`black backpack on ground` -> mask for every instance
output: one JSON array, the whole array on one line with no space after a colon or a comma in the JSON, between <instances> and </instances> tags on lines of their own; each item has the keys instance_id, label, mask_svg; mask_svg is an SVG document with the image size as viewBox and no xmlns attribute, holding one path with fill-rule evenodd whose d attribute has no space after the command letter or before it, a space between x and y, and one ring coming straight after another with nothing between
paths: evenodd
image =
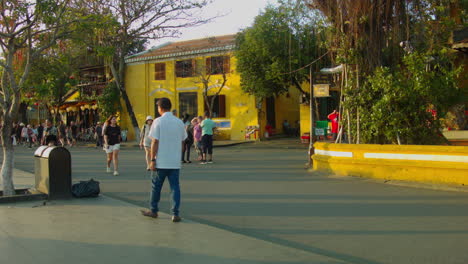
<instances>
[{"instance_id":1,"label":"black backpack on ground","mask_svg":"<svg viewBox=\"0 0 468 264\"><path fill-rule=\"evenodd\" d=\"M100 192L99 182L92 179L88 181L81 181L78 183L72 185L72 192L73 196L78 198L89 197L98 197Z\"/></svg>"}]
</instances>

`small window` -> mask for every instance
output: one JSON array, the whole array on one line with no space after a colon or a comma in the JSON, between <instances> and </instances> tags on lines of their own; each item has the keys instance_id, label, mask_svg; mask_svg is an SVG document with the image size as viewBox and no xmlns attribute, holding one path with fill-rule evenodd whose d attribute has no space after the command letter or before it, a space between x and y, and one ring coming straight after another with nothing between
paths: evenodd
<instances>
[{"instance_id":1,"label":"small window","mask_svg":"<svg viewBox=\"0 0 468 264\"><path fill-rule=\"evenodd\" d=\"M194 73L194 61L192 60L184 60L182 61L176 61L176 77L192 77Z\"/></svg>"},{"instance_id":2,"label":"small window","mask_svg":"<svg viewBox=\"0 0 468 264\"><path fill-rule=\"evenodd\" d=\"M166 67L165 63L156 63L155 66L155 80L165 80L166 78Z\"/></svg>"},{"instance_id":3,"label":"small window","mask_svg":"<svg viewBox=\"0 0 468 264\"><path fill-rule=\"evenodd\" d=\"M207 73L212 75L217 74L221 74L225 73L225 74L229 73L230 69L230 57L228 56L214 56L216 57L211 57L206 59L206 63Z\"/></svg>"},{"instance_id":4,"label":"small window","mask_svg":"<svg viewBox=\"0 0 468 264\"><path fill-rule=\"evenodd\" d=\"M224 117L226 117L226 96L224 95L217 95L214 101L212 115L213 118ZM207 112L208 110L207 104L205 102L204 107L204 111ZM208 96L207 98L211 103L211 98L214 96Z\"/></svg>"}]
</instances>

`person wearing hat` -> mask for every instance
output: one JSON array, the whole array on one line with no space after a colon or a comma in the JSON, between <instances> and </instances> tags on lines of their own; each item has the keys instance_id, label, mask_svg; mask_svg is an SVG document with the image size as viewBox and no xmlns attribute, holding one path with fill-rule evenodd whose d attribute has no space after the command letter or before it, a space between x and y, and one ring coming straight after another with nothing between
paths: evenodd
<instances>
[{"instance_id":1,"label":"person wearing hat","mask_svg":"<svg viewBox=\"0 0 468 264\"><path fill-rule=\"evenodd\" d=\"M144 148L145 150L145 155L147 167L148 172L152 168L150 167L151 163L151 138L148 137L150 130L151 126L153 122L153 117L149 115L149 116L146 117L145 123L142 128L140 132L140 148Z\"/></svg>"}]
</instances>

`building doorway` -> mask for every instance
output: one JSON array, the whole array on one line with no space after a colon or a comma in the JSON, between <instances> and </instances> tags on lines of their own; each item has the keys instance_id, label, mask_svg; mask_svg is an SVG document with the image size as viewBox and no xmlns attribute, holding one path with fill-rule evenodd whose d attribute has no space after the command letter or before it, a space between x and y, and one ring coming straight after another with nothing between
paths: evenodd
<instances>
[{"instance_id":1,"label":"building doorway","mask_svg":"<svg viewBox=\"0 0 468 264\"><path fill-rule=\"evenodd\" d=\"M266 114L267 124L269 124L274 128L276 128L275 102L275 98L273 96L271 97L266 98Z\"/></svg>"},{"instance_id":2,"label":"building doorway","mask_svg":"<svg viewBox=\"0 0 468 264\"><path fill-rule=\"evenodd\" d=\"M190 120L195 117L198 116L198 105L197 92L185 92L183 93L179 93L179 116L183 118L185 114L188 114Z\"/></svg>"}]
</instances>

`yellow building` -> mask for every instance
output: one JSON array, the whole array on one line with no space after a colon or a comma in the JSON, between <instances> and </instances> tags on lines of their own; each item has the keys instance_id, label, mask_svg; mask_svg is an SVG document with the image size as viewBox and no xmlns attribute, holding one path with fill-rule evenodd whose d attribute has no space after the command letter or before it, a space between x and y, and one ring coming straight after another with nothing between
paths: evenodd
<instances>
[{"instance_id":1,"label":"yellow building","mask_svg":"<svg viewBox=\"0 0 468 264\"><path fill-rule=\"evenodd\" d=\"M222 36L179 42L168 43L126 58L126 69L125 86L140 127L142 126L147 115L158 116L156 102L160 97L168 97L181 119L187 113L191 118L202 115L207 110L204 97L205 90L208 98L221 89L219 95L215 100L213 110L213 120L217 123L218 131L215 139L244 140L248 132L254 127L260 128L256 135L263 135L265 126L268 122L275 128L277 133L282 133L282 124L285 119L292 125L299 117L299 92L294 90L286 94L258 102L255 97L243 92L240 85L240 77L236 70L236 59L233 54L235 46L235 35ZM121 115L121 127L129 130L128 139L134 139L135 135L128 115ZM250 140L254 139L255 135L251 133ZM225 87L221 86L226 78Z\"/></svg>"}]
</instances>

